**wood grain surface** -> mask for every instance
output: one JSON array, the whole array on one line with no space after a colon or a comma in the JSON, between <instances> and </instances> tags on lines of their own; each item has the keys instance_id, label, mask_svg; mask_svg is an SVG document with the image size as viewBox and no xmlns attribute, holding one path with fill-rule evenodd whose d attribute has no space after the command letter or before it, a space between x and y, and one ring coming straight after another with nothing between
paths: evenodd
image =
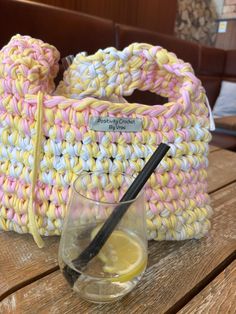
<instances>
[{"instance_id":1,"label":"wood grain surface","mask_svg":"<svg viewBox=\"0 0 236 314\"><path fill-rule=\"evenodd\" d=\"M236 20L234 19L232 20L228 20L227 23L227 31L223 33L221 33L217 32L216 37L215 47L227 50L232 50L236 49ZM236 3L231 0L232 4L234 4Z\"/></svg>"},{"instance_id":2,"label":"wood grain surface","mask_svg":"<svg viewBox=\"0 0 236 314\"><path fill-rule=\"evenodd\" d=\"M232 182L236 181L236 153L226 150L217 150L209 154L209 158L208 179L208 191L211 192L215 191L220 188Z\"/></svg>"},{"instance_id":3,"label":"wood grain surface","mask_svg":"<svg viewBox=\"0 0 236 314\"><path fill-rule=\"evenodd\" d=\"M37 247L30 235L21 235L11 232L0 232L0 247L1 251L0 258L0 300L19 288L35 280L35 278L39 278L44 276L58 268L57 263L57 255L59 239L57 238L46 238L46 247L42 250ZM224 186L236 179L236 171L235 162L236 154L229 151L217 150L213 150L210 154L210 164L208 180L209 184L209 192L216 190L221 186ZM158 243L159 254L155 254L157 249L155 243L150 242L149 248L151 255L153 258L149 260L149 266L151 266L164 257L184 245L184 242L171 243L165 242ZM224 167L220 166L223 162Z\"/></svg>"},{"instance_id":4,"label":"wood grain surface","mask_svg":"<svg viewBox=\"0 0 236 314\"><path fill-rule=\"evenodd\" d=\"M234 261L223 271L204 289L185 306L178 314L222 314L220 313L229 314L236 314L236 261Z\"/></svg>"},{"instance_id":5,"label":"wood grain surface","mask_svg":"<svg viewBox=\"0 0 236 314\"><path fill-rule=\"evenodd\" d=\"M45 238L45 248L39 249L33 240L32 236L28 235L22 235L12 232L0 232L0 300L12 291L33 281L35 277L40 277L58 268L57 265L57 254L59 238L55 237Z\"/></svg>"},{"instance_id":6,"label":"wood grain surface","mask_svg":"<svg viewBox=\"0 0 236 314\"><path fill-rule=\"evenodd\" d=\"M218 150L222 149L221 148L213 145L209 145L209 151L212 152Z\"/></svg>"},{"instance_id":7,"label":"wood grain surface","mask_svg":"<svg viewBox=\"0 0 236 314\"><path fill-rule=\"evenodd\" d=\"M173 313L180 309L201 290L226 267L230 264L235 257L235 253L236 241L235 237L236 231L236 217L235 213L236 203L236 182L212 194L212 202L215 212L212 221L212 228L208 236L199 240L192 240L180 242L165 242L164 244L156 242L151 242L149 246L150 251L149 256L149 264L146 272L142 280L136 288L127 296L122 300L112 304L100 305L90 304L82 300L70 290L59 271L54 272L23 288L10 295L3 300L0 306L0 313L17 313L32 314L32 306L35 313L56 313L60 314L75 313L112 313L116 314L123 313Z\"/></svg>"}]
</instances>

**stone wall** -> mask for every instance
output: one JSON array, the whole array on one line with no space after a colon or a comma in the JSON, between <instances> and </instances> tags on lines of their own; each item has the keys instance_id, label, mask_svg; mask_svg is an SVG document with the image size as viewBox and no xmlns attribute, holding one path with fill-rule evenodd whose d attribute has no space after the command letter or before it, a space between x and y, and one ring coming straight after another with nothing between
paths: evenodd
<instances>
[{"instance_id":1,"label":"stone wall","mask_svg":"<svg viewBox=\"0 0 236 314\"><path fill-rule=\"evenodd\" d=\"M217 27L217 23L216 21L219 16L219 6L215 5L217 0L178 0L178 8L175 26L175 32L176 36L186 40L197 42L205 45L214 46L215 41L216 37ZM220 2L216 4L221 4ZM231 0L224 0L229 1Z\"/></svg>"}]
</instances>

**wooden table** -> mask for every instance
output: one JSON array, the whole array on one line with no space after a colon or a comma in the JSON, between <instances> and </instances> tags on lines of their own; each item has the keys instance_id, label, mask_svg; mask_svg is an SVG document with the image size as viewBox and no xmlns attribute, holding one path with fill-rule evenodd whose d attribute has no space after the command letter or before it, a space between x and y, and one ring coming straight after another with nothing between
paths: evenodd
<instances>
[{"instance_id":1,"label":"wooden table","mask_svg":"<svg viewBox=\"0 0 236 314\"><path fill-rule=\"evenodd\" d=\"M32 314L37 313L116 313L159 313L208 313L217 314L236 313L236 264L235 260L236 254L236 154L216 147L211 147L210 151L209 184L209 192L211 196L214 213L212 221L212 228L208 236L199 240L193 240L177 242L159 242L149 241L149 261L147 270L142 280L135 290L120 301L107 305L94 305L79 299L69 288L59 271L57 260L58 238L47 238L45 249L38 249L30 236L4 232L0 232L0 313Z\"/></svg>"}]
</instances>

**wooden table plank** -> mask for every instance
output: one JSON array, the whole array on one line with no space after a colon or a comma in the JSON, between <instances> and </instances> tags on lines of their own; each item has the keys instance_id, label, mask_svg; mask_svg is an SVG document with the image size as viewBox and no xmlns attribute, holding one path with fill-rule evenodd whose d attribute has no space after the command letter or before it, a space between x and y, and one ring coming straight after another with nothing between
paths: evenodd
<instances>
[{"instance_id":1,"label":"wooden table plank","mask_svg":"<svg viewBox=\"0 0 236 314\"><path fill-rule=\"evenodd\" d=\"M217 150L221 150L221 148L213 145L209 145L209 148L210 152L216 151Z\"/></svg>"},{"instance_id":2,"label":"wooden table plank","mask_svg":"<svg viewBox=\"0 0 236 314\"><path fill-rule=\"evenodd\" d=\"M15 289L28 283L34 280L33 278L42 276L58 268L57 265L58 237L45 238L45 248L39 249L30 235L22 235L12 232L1 232L0 237L0 300L5 296Z\"/></svg>"},{"instance_id":3,"label":"wooden table plank","mask_svg":"<svg viewBox=\"0 0 236 314\"><path fill-rule=\"evenodd\" d=\"M165 242L165 252L161 247L161 243L155 242L150 243L149 265L144 277L136 289L122 300L112 304L98 305L90 304L78 298L68 287L59 271L53 273L15 292L2 301L0 308L0 312L9 313L32 313L32 305L36 313L60 313L64 314L73 313L113 313L117 314L122 313L156 313L175 312L181 308L188 300L196 295L200 289L204 288L216 275L216 271L220 272L232 261L235 256L236 238L235 240L236 226L236 217L235 213L236 201L236 182L225 188L216 192L212 196L215 212L212 222L212 229L208 236L199 240L192 240L180 242Z\"/></svg>"},{"instance_id":4,"label":"wooden table plank","mask_svg":"<svg viewBox=\"0 0 236 314\"><path fill-rule=\"evenodd\" d=\"M177 313L182 314L203 314L207 313L218 314L224 313L231 314L235 314L236 310L236 261L234 261L222 272L204 289L185 306L182 310Z\"/></svg>"},{"instance_id":5,"label":"wooden table plank","mask_svg":"<svg viewBox=\"0 0 236 314\"><path fill-rule=\"evenodd\" d=\"M41 277L48 273L54 271L57 266L57 252L59 239L55 237L55 238L46 239L47 247L43 249L38 249L31 236L27 235L21 235L11 232L0 232L0 247L1 251L0 260L0 299L22 286L34 280L35 277ZM210 164L208 180L209 182L209 191L213 191L217 189L221 186L229 183L236 179L236 169L234 161L236 156L235 154L229 151L220 150L210 153ZM160 255L157 255L157 259L166 254L170 254L171 250L174 250L182 246L184 242L179 242L174 246L163 242L160 244ZM223 160L225 168L221 166ZM156 262L154 257L151 261ZM152 246L150 244L150 250L152 250ZM155 252L155 245L153 249Z\"/></svg>"},{"instance_id":6,"label":"wooden table plank","mask_svg":"<svg viewBox=\"0 0 236 314\"><path fill-rule=\"evenodd\" d=\"M211 153L210 153L209 157L208 180L208 191L211 192L215 191L220 188L236 180L236 153L230 151L224 150L218 150L220 151L215 151Z\"/></svg>"}]
</instances>

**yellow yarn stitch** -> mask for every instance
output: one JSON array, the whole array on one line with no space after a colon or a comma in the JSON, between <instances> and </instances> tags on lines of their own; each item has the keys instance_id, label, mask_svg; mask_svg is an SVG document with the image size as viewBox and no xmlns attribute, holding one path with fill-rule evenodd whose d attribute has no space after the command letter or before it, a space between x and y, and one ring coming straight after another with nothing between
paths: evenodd
<instances>
[{"instance_id":1,"label":"yellow yarn stitch","mask_svg":"<svg viewBox=\"0 0 236 314\"><path fill-rule=\"evenodd\" d=\"M210 136L208 129L209 123L204 90L194 75L190 66L177 59L175 55L168 52L164 49L144 44L134 44L125 49L123 53L110 49L90 57L79 57L76 65L72 64L70 81L64 80L64 89L60 92L70 98L50 95L53 89L53 77L50 67L55 67L54 56L50 55L48 47L46 53L41 51L45 46L34 41L24 39L27 49L16 43L14 50L0 52L0 68L1 118L5 123L1 131L0 164L3 182L1 191L3 195L0 213L0 228L20 232L31 232L39 245L43 243L39 235L48 235L60 233L65 212L65 206L69 193L69 187L80 170L96 171L100 169L115 172L139 172L152 152L161 141L171 144L170 156L164 160L147 185L148 198L145 205L148 221L148 238L155 239L179 240L204 235L209 227L208 219L212 211L208 207L209 201L206 192L206 175L208 143ZM142 129L141 133L114 134L106 132L100 133L90 130L88 122L90 116L102 116L138 118L142 120ZM150 107L140 104L124 104L118 99L114 99L114 93L121 95L130 95L136 88L150 91L169 97L169 102L161 106ZM41 95L37 95L38 89L45 93L44 102L43 149L40 155L42 112ZM33 211L36 185L37 180L37 187L37 211ZM71 100L77 92L81 101ZM77 68L81 65L81 73L76 76ZM102 99L86 98L89 94ZM110 57L104 56L112 51ZM4 79L9 76L9 83ZM50 66L45 66L49 60ZM93 69L95 74L91 76Z\"/></svg>"},{"instance_id":2,"label":"yellow yarn stitch","mask_svg":"<svg viewBox=\"0 0 236 314\"><path fill-rule=\"evenodd\" d=\"M32 234L35 241L40 248L44 247L44 243L39 233L36 220L34 201L35 189L37 177L37 172L39 167L40 157L40 147L42 140L42 131L43 109L43 95L40 91L37 96L37 104L36 125L35 143L34 154L34 165L32 175L32 187L30 197L28 214L29 220L29 229L31 234Z\"/></svg>"}]
</instances>

